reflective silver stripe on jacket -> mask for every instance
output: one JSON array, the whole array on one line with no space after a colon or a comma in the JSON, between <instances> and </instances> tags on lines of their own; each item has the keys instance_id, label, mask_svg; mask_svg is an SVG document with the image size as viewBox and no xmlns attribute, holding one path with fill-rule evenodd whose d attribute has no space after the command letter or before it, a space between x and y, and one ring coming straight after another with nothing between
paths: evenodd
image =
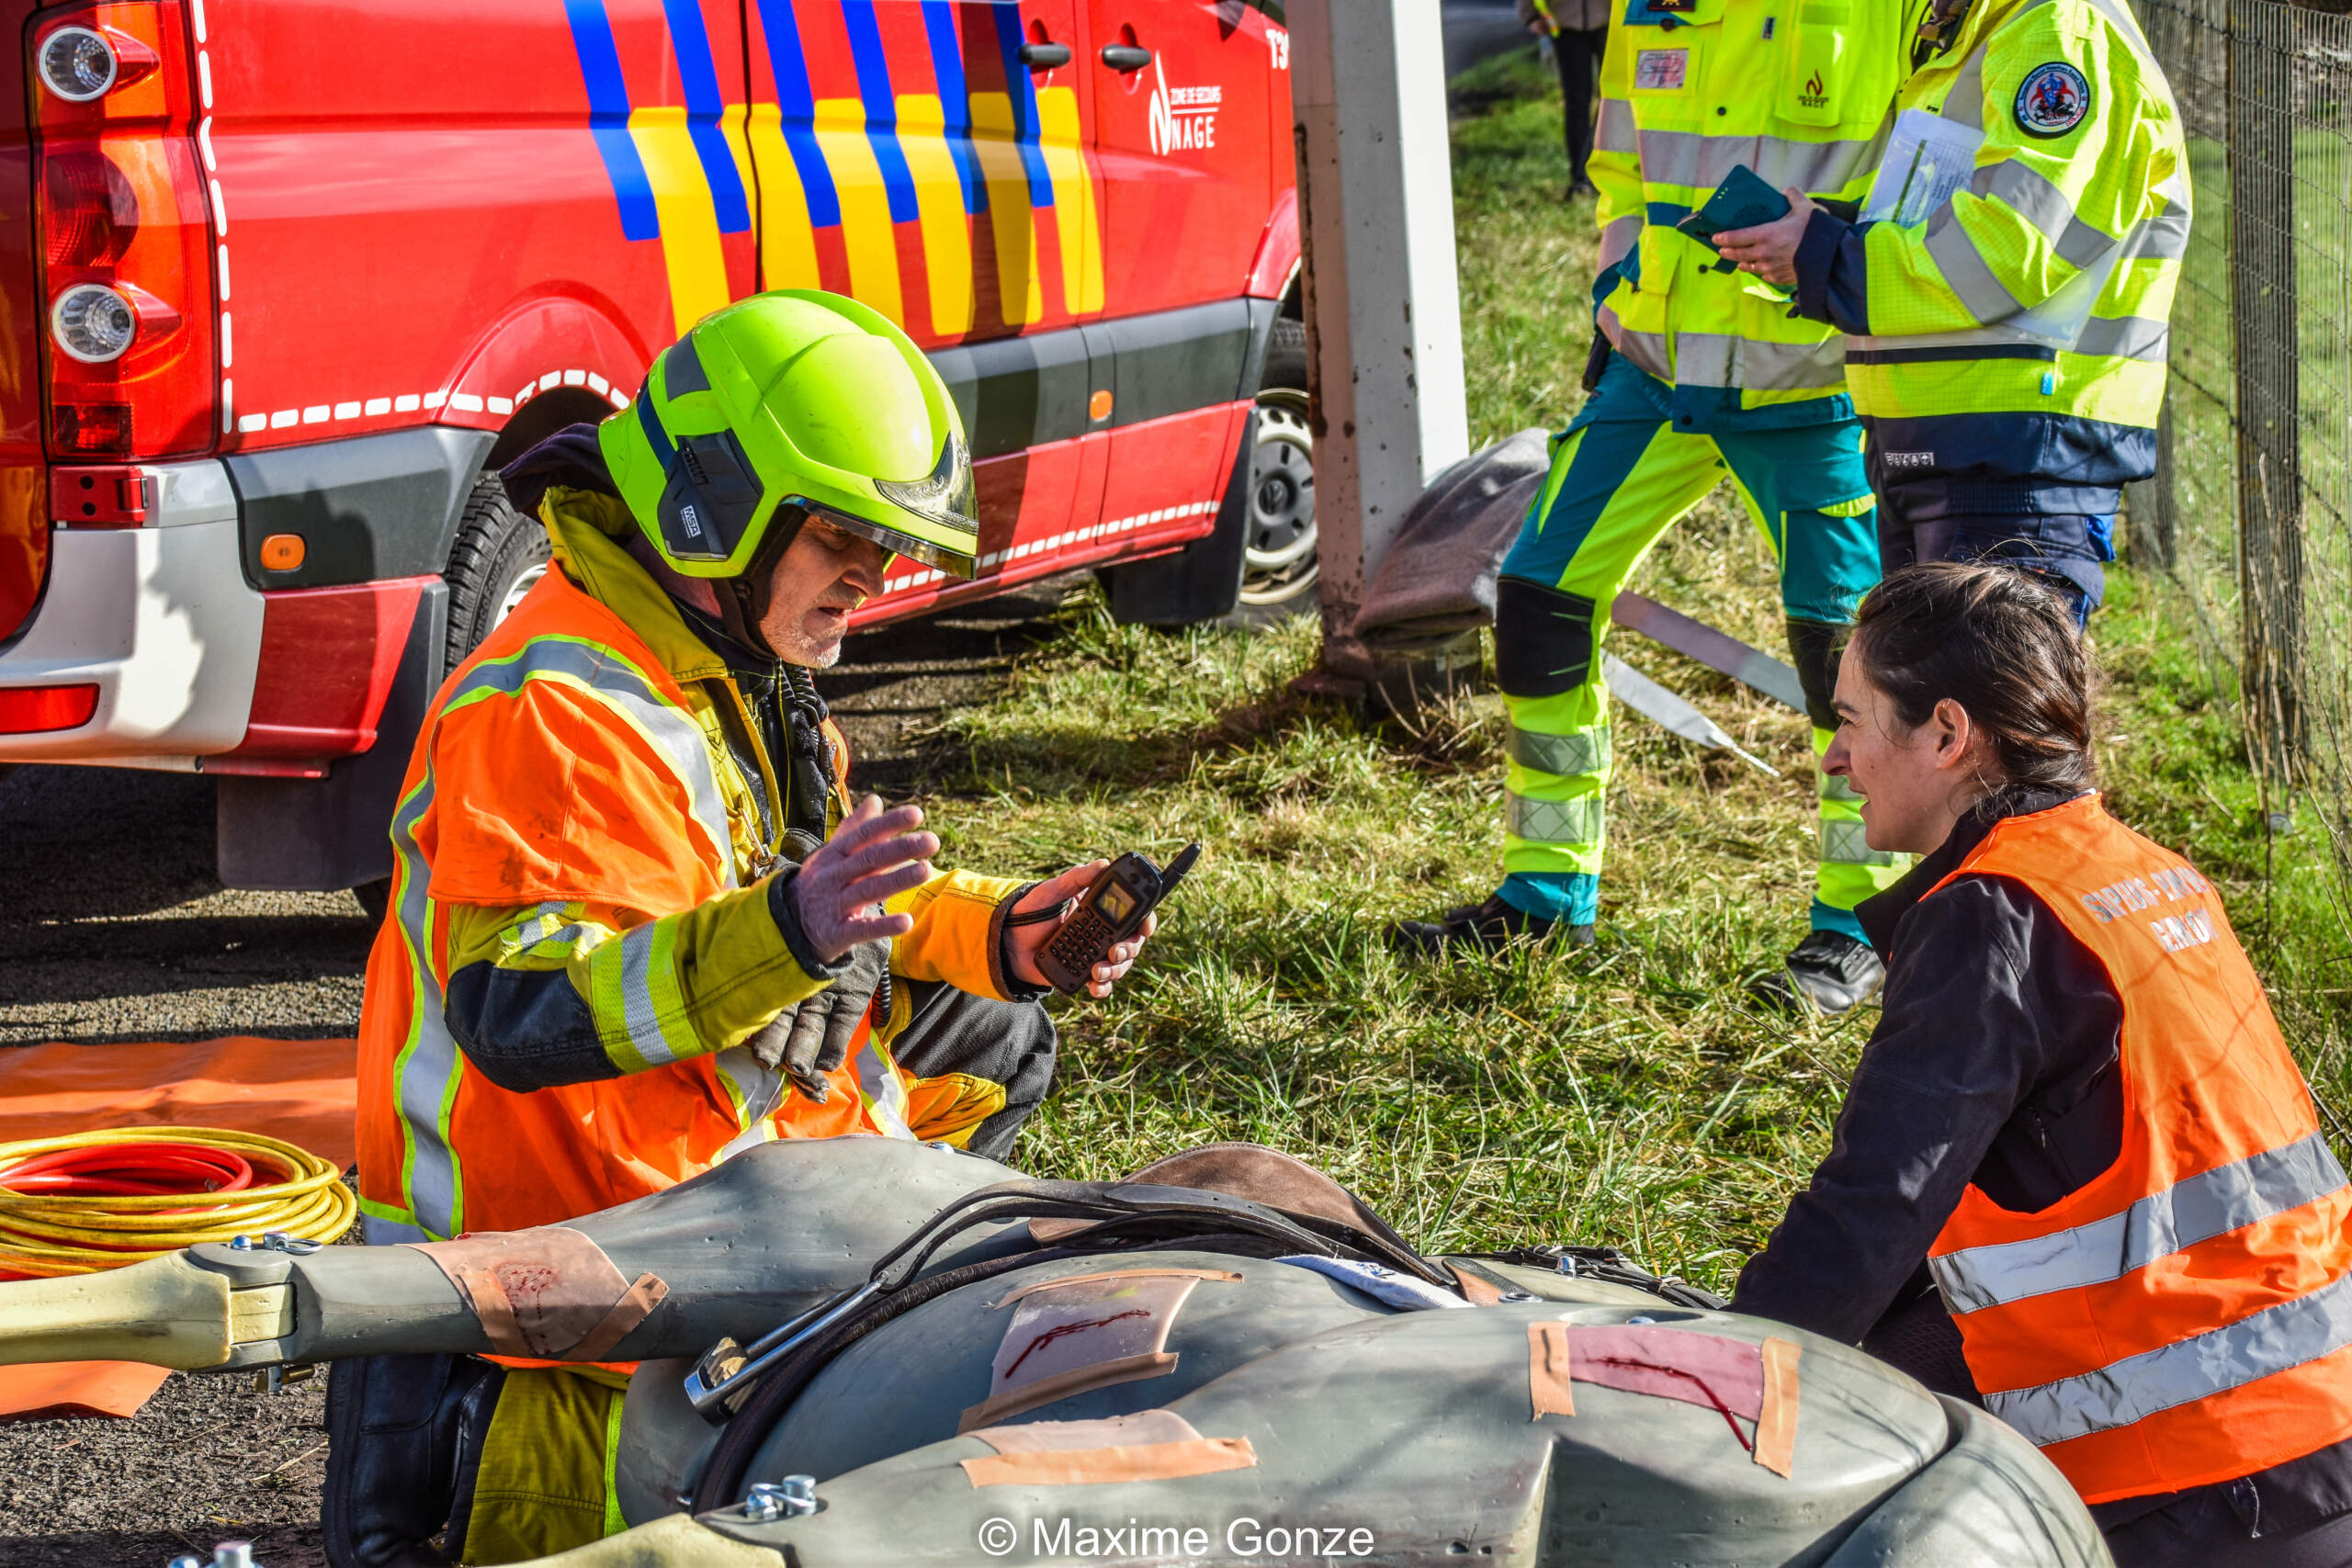
<instances>
[{"instance_id":1,"label":"reflective silver stripe on jacket","mask_svg":"<svg viewBox=\"0 0 2352 1568\"><path fill-rule=\"evenodd\" d=\"M1536 800L1506 791L1506 824L1509 834L1533 842L1584 846L1600 842L1603 830L1604 808L1600 795L1589 794L1561 801Z\"/></svg>"},{"instance_id":2,"label":"reflective silver stripe on jacket","mask_svg":"<svg viewBox=\"0 0 2352 1568\"><path fill-rule=\"evenodd\" d=\"M2348 1181L2321 1133L2186 1179L2166 1190L2137 1201L2122 1212L2045 1236L1963 1249L1930 1258L1930 1268L1951 1312L1962 1314L2043 1294L2112 1281L2188 1247L2314 1201L2344 1189Z\"/></svg>"},{"instance_id":3,"label":"reflective silver stripe on jacket","mask_svg":"<svg viewBox=\"0 0 2352 1568\"><path fill-rule=\"evenodd\" d=\"M2162 365L2168 361L2169 329L2166 321L2134 317L2109 319L2096 317L2086 322L2074 348L2078 354L2119 357Z\"/></svg>"},{"instance_id":4,"label":"reflective silver stripe on jacket","mask_svg":"<svg viewBox=\"0 0 2352 1568\"><path fill-rule=\"evenodd\" d=\"M435 1239L452 1239L458 1232L458 1161L448 1140L447 1113L456 1090L458 1052L446 1023L446 999L431 964L428 888L430 869L416 840L416 829L434 801L434 779L429 768L424 778L396 812L390 832L401 868L401 898L395 913L413 976L409 1038L394 1062L394 1096L402 1125L404 1156L401 1184L405 1200L419 1226Z\"/></svg>"},{"instance_id":5,"label":"reflective silver stripe on jacket","mask_svg":"<svg viewBox=\"0 0 2352 1568\"><path fill-rule=\"evenodd\" d=\"M2199 1336L2116 1361L2104 1369L2025 1389L1985 1395L1986 1408L2038 1445L2046 1446L2135 1423L2155 1414L2292 1370L2352 1345L2352 1272L2318 1290Z\"/></svg>"},{"instance_id":6,"label":"reflective silver stripe on jacket","mask_svg":"<svg viewBox=\"0 0 2352 1568\"><path fill-rule=\"evenodd\" d=\"M1996 276L1960 222L1954 207L1949 200L1928 220L1923 243L1946 284L1980 324L1992 325L2018 313L2024 307Z\"/></svg>"},{"instance_id":7,"label":"reflective silver stripe on jacket","mask_svg":"<svg viewBox=\"0 0 2352 1568\"><path fill-rule=\"evenodd\" d=\"M1645 220L1643 215L1627 215L1612 220L1602 231L1600 243L1599 266L1603 269L1614 265L1636 248Z\"/></svg>"},{"instance_id":8,"label":"reflective silver stripe on jacket","mask_svg":"<svg viewBox=\"0 0 2352 1568\"><path fill-rule=\"evenodd\" d=\"M514 657L477 666L448 696L442 708L445 713L473 694L488 691L513 695L536 675L557 674L573 678L634 724L671 763L674 776L688 793L693 819L710 844L725 886L736 886L731 836L707 738L691 715L668 702L641 676L609 651L569 638L541 637L526 644Z\"/></svg>"},{"instance_id":9,"label":"reflective silver stripe on jacket","mask_svg":"<svg viewBox=\"0 0 2352 1568\"><path fill-rule=\"evenodd\" d=\"M1804 141L1753 134L1736 136L1640 128L1637 149L1645 184L1676 186L1701 192L1713 191L1737 165L1747 164L1775 190L1793 186L1811 192L1838 192L1871 166L1883 140L1876 136L1867 141Z\"/></svg>"},{"instance_id":10,"label":"reflective silver stripe on jacket","mask_svg":"<svg viewBox=\"0 0 2352 1568\"><path fill-rule=\"evenodd\" d=\"M1632 103L1621 98L1604 97L1600 105L1595 130L1594 151L1615 153L1632 153L1636 152L1638 129Z\"/></svg>"},{"instance_id":11,"label":"reflective silver stripe on jacket","mask_svg":"<svg viewBox=\"0 0 2352 1568\"><path fill-rule=\"evenodd\" d=\"M2081 220L2071 198L2052 180L2021 162L2012 160L1975 170L1969 187L1979 197L2001 200L2050 241L2058 254L2077 269L2087 267L2115 247L2117 240Z\"/></svg>"},{"instance_id":12,"label":"reflective silver stripe on jacket","mask_svg":"<svg viewBox=\"0 0 2352 1568\"><path fill-rule=\"evenodd\" d=\"M1619 353L1652 376L1675 385L1761 390L1844 390L1846 339L1833 333L1815 343L1774 343L1723 333L1683 332L1673 334L1671 351L1667 334L1637 332L1625 327L1613 310L1604 304L1600 310L1600 326Z\"/></svg>"}]
</instances>

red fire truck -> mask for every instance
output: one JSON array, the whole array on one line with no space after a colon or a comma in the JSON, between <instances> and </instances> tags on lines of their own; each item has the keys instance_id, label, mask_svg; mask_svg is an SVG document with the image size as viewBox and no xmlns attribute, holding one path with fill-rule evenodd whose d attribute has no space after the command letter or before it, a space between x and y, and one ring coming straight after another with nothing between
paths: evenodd
<instances>
[{"instance_id":1,"label":"red fire truck","mask_svg":"<svg viewBox=\"0 0 2352 1568\"><path fill-rule=\"evenodd\" d=\"M652 355L711 309L764 288L819 287L852 293L906 326L946 375L978 457L982 571L967 585L899 559L861 621L886 622L1084 565L1103 568L1115 614L1179 622L1311 594L1314 565L1285 32L1274 0L107 0L18 13L21 45L0 101L0 309L16 347L0 359L0 760L193 770L217 776L220 872L231 886L321 888L363 885L390 871L384 823L413 735L437 682L547 567L544 534L506 504L494 470L548 433L626 407Z\"/></svg>"}]
</instances>

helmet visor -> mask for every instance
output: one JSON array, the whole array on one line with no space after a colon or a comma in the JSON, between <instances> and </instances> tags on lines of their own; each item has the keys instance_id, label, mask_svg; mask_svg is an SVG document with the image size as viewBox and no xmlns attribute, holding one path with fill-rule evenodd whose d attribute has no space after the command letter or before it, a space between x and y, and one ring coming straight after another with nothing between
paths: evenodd
<instances>
[{"instance_id":1,"label":"helmet visor","mask_svg":"<svg viewBox=\"0 0 2352 1568\"><path fill-rule=\"evenodd\" d=\"M845 532L873 541L891 554L907 556L962 580L976 576L976 563L971 550L956 548L939 541L885 525L796 493L784 497L777 510L795 506Z\"/></svg>"}]
</instances>

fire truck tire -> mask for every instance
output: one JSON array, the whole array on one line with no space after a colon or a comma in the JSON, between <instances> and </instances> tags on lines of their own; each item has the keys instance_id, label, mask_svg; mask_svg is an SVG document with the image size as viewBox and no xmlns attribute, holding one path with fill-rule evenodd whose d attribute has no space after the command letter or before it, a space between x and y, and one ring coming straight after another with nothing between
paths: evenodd
<instances>
[{"instance_id":1,"label":"fire truck tire","mask_svg":"<svg viewBox=\"0 0 2352 1568\"><path fill-rule=\"evenodd\" d=\"M544 575L549 558L549 542L537 519L521 514L511 505L496 472L487 472L477 479L465 507L444 575L449 589L446 670L454 670Z\"/></svg>"},{"instance_id":2,"label":"fire truck tire","mask_svg":"<svg viewBox=\"0 0 2352 1568\"><path fill-rule=\"evenodd\" d=\"M1261 379L1247 484L1250 513L1241 585L1237 605L1219 624L1247 628L1270 626L1318 608L1312 433L1308 422L1306 334L1304 321L1283 314L1273 321Z\"/></svg>"}]
</instances>

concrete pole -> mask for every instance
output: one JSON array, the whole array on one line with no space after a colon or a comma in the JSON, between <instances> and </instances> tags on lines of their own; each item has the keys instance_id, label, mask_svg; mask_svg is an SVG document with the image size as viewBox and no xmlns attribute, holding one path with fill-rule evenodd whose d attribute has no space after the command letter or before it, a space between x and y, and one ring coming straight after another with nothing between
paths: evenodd
<instances>
[{"instance_id":1,"label":"concrete pole","mask_svg":"<svg viewBox=\"0 0 2352 1568\"><path fill-rule=\"evenodd\" d=\"M1375 682L1379 667L1351 631L1361 598L1408 508L1431 477L1466 454L1467 437L1442 31L1438 0L1291 0L1287 7L1314 428L1324 674L1341 682Z\"/></svg>"}]
</instances>

